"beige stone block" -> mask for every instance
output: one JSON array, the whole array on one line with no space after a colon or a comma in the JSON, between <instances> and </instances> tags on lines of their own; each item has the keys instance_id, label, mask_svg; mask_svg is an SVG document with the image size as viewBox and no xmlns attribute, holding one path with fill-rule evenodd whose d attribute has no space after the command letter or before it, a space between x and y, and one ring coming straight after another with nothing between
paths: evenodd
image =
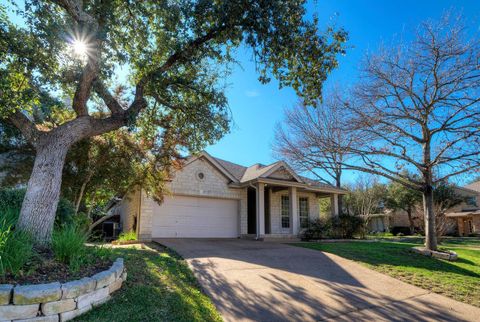
<instances>
[{"instance_id":1,"label":"beige stone block","mask_svg":"<svg viewBox=\"0 0 480 322\"><path fill-rule=\"evenodd\" d=\"M104 298L109 297L109 288L102 288L92 292L78 297L77 302L77 308L80 309L99 302L103 300Z\"/></svg>"},{"instance_id":2,"label":"beige stone block","mask_svg":"<svg viewBox=\"0 0 480 322\"><path fill-rule=\"evenodd\" d=\"M28 319L16 320L13 322L58 322L59 320L59 315L57 314L53 315L47 316L40 316Z\"/></svg>"},{"instance_id":3,"label":"beige stone block","mask_svg":"<svg viewBox=\"0 0 480 322\"><path fill-rule=\"evenodd\" d=\"M115 272L111 270L107 270L96 274L91 277L96 281L96 289L99 289L104 287L107 286L115 281L116 275L115 277Z\"/></svg>"},{"instance_id":4,"label":"beige stone block","mask_svg":"<svg viewBox=\"0 0 480 322\"><path fill-rule=\"evenodd\" d=\"M41 304L41 309L44 315L50 315L57 314L63 312L70 311L76 309L76 303L74 299L66 299L58 301L50 302L49 302Z\"/></svg>"},{"instance_id":5,"label":"beige stone block","mask_svg":"<svg viewBox=\"0 0 480 322\"><path fill-rule=\"evenodd\" d=\"M109 288L109 292L110 294L120 289L122 285L123 281L123 280L120 276L114 283L110 284L108 288Z\"/></svg>"},{"instance_id":6,"label":"beige stone block","mask_svg":"<svg viewBox=\"0 0 480 322\"><path fill-rule=\"evenodd\" d=\"M70 282L65 283L61 285L62 293L62 299L71 299L90 292L94 290L96 286L96 282L94 279L86 277L81 279Z\"/></svg>"},{"instance_id":7,"label":"beige stone block","mask_svg":"<svg viewBox=\"0 0 480 322\"><path fill-rule=\"evenodd\" d=\"M10 299L12 295L12 293L13 285L9 284L1 284L0 287L0 305L5 305L10 303Z\"/></svg>"},{"instance_id":8,"label":"beige stone block","mask_svg":"<svg viewBox=\"0 0 480 322\"><path fill-rule=\"evenodd\" d=\"M39 309L39 304L33 304L29 305L8 305L0 306L0 321L5 321L19 319L23 319L36 317Z\"/></svg>"},{"instance_id":9,"label":"beige stone block","mask_svg":"<svg viewBox=\"0 0 480 322\"><path fill-rule=\"evenodd\" d=\"M85 307L62 313L60 315L60 321L62 322L71 320L79 316L80 315L85 313L92 309L92 305L87 305Z\"/></svg>"},{"instance_id":10,"label":"beige stone block","mask_svg":"<svg viewBox=\"0 0 480 322\"><path fill-rule=\"evenodd\" d=\"M58 281L53 283L34 285L30 285L18 286L14 288L13 293L13 303L17 305L29 304L49 302L56 301L60 299L62 294L61 289L61 285Z\"/></svg>"}]
</instances>

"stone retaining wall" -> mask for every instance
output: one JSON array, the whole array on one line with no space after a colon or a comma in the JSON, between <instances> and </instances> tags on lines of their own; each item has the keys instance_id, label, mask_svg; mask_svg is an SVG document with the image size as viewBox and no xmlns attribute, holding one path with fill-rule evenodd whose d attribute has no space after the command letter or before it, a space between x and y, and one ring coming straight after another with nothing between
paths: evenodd
<instances>
[{"instance_id":1,"label":"stone retaining wall","mask_svg":"<svg viewBox=\"0 0 480 322\"><path fill-rule=\"evenodd\" d=\"M22 321L51 322L68 321L90 310L94 307L104 303L110 299L112 293L121 288L122 284L126 279L127 275L122 258L118 258L108 270L96 274L91 277L87 277L77 280L65 283L54 282L47 284L16 286L5 284L0 285L0 321Z\"/></svg>"}]
</instances>

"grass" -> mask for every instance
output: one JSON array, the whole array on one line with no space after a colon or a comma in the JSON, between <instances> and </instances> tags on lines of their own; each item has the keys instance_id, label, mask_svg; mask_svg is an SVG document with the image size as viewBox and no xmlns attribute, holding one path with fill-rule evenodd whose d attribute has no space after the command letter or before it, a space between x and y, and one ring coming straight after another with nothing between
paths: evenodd
<instances>
[{"instance_id":1,"label":"grass","mask_svg":"<svg viewBox=\"0 0 480 322\"><path fill-rule=\"evenodd\" d=\"M458 261L452 262L427 257L410 252L411 247L420 245L418 241L398 242L385 241L371 242L317 243L298 243L294 245L332 253L361 263L372 269L427 290L476 306L480 308L480 239L461 239L446 239L442 244L441 248L456 251L459 257Z\"/></svg>"},{"instance_id":2,"label":"grass","mask_svg":"<svg viewBox=\"0 0 480 322\"><path fill-rule=\"evenodd\" d=\"M128 276L125 283L109 302L79 317L74 321L217 321L221 321L221 317L208 297L201 291L196 279L184 261L176 254L159 246L149 245L156 250L142 249L132 247L124 248L113 248L113 256L124 258Z\"/></svg>"}]
</instances>

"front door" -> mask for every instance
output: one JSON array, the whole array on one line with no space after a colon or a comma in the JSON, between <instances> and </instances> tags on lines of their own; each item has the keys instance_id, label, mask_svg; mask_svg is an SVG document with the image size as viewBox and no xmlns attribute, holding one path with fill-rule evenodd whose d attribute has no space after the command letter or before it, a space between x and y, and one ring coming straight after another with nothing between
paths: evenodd
<instances>
[{"instance_id":1,"label":"front door","mask_svg":"<svg viewBox=\"0 0 480 322\"><path fill-rule=\"evenodd\" d=\"M464 235L468 235L467 236L473 233L473 226L472 219L470 218L465 218L467 219L463 219L464 223Z\"/></svg>"}]
</instances>

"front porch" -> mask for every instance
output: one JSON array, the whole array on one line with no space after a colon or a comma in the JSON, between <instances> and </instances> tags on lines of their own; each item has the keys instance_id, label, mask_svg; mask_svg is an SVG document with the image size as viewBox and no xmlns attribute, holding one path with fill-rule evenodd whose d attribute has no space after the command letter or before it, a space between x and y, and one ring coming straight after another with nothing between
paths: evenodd
<instances>
[{"instance_id":1,"label":"front porch","mask_svg":"<svg viewBox=\"0 0 480 322\"><path fill-rule=\"evenodd\" d=\"M317 219L321 216L319 201L322 197L330 200L330 212L322 215L338 215L338 192L328 191L328 188L323 189L316 187L310 187L292 182L286 182L271 180L262 180L251 184L247 188L247 228L242 237L259 239L280 238L296 238L303 228L307 228L310 221Z\"/></svg>"},{"instance_id":2,"label":"front porch","mask_svg":"<svg viewBox=\"0 0 480 322\"><path fill-rule=\"evenodd\" d=\"M447 213L446 216L452 220L456 220L457 224L458 232L459 236L480 235L480 210L474 210L470 211L466 211L453 213Z\"/></svg>"}]
</instances>

